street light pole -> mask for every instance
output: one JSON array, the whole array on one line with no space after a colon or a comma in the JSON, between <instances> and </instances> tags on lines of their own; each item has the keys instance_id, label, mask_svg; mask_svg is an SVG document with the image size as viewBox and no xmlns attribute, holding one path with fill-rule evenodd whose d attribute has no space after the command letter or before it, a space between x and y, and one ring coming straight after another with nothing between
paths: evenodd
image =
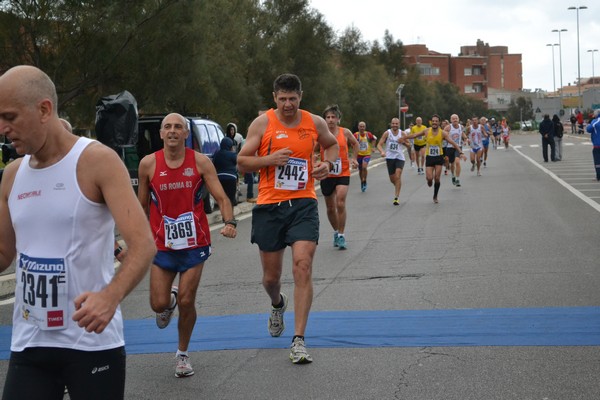
<instances>
[{"instance_id":1,"label":"street light pole","mask_svg":"<svg viewBox=\"0 0 600 400\"><path fill-rule=\"evenodd\" d=\"M562 72L562 49L561 36L561 32L565 32L568 30L566 29L555 29L551 31L553 32L557 32L559 36L559 62L560 82L560 94L561 98L562 99L563 91L562 92L563 87ZM562 101L561 99L561 106L562 108Z\"/></svg>"},{"instance_id":2,"label":"street light pole","mask_svg":"<svg viewBox=\"0 0 600 400\"><path fill-rule=\"evenodd\" d=\"M402 121L402 100L401 96L402 90L403 89L405 85L404 84L400 84L397 89L396 92L397 96L398 94L399 106L399 110L398 108L399 113L398 116L400 121ZM404 127L401 127L401 129L404 129Z\"/></svg>"},{"instance_id":3,"label":"street light pole","mask_svg":"<svg viewBox=\"0 0 600 400\"><path fill-rule=\"evenodd\" d=\"M599 49L589 49L591 50L587 50L587 52L591 53L592 59L592 84L595 84L595 76L594 59L594 53L599 51L597 50Z\"/></svg>"},{"instance_id":4,"label":"street light pole","mask_svg":"<svg viewBox=\"0 0 600 400\"><path fill-rule=\"evenodd\" d=\"M576 6L572 6L567 8L569 9L567 10L576 10L577 20L577 38L578 70L578 87L579 105L580 111L583 107L582 103L581 90L581 85L580 62L580 55L579 32L579 10L587 9L587 6L582 6L574 7Z\"/></svg>"},{"instance_id":5,"label":"street light pole","mask_svg":"<svg viewBox=\"0 0 600 400\"><path fill-rule=\"evenodd\" d=\"M557 44L546 44L546 46L551 46L552 48L552 58L553 64L552 62L553 68L553 82L554 94L556 94L556 89L555 70L555 60L554 47L559 45Z\"/></svg>"}]
</instances>

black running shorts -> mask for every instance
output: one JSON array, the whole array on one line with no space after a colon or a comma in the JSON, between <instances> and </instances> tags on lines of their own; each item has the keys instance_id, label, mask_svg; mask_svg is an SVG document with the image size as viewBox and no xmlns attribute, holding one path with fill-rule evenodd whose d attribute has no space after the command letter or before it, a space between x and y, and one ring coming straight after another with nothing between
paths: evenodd
<instances>
[{"instance_id":1,"label":"black running shorts","mask_svg":"<svg viewBox=\"0 0 600 400\"><path fill-rule=\"evenodd\" d=\"M18 399L39 400L63 400L65 386L68 390L70 399L102 400L111 399L119 400L124 399L126 361L125 347L99 351L84 351L60 348L40 347L32 347L19 352L11 352L2 400Z\"/></svg>"},{"instance_id":2,"label":"black running shorts","mask_svg":"<svg viewBox=\"0 0 600 400\"><path fill-rule=\"evenodd\" d=\"M319 224L318 205L317 200L310 198L305 198L301 199L295 199L272 204L256 205L252 211L252 220L251 243L256 243L261 251L269 252L273 252L281 250L297 241L312 241L318 244L319 234Z\"/></svg>"}]
</instances>

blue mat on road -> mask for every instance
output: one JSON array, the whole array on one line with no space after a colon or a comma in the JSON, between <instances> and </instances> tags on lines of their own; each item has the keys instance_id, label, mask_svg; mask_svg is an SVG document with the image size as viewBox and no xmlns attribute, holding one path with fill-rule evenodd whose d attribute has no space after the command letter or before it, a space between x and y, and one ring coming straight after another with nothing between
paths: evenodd
<instances>
[{"instance_id":1,"label":"blue mat on road","mask_svg":"<svg viewBox=\"0 0 600 400\"><path fill-rule=\"evenodd\" d=\"M308 346L314 348L425 347L469 346L600 346L600 307L563 307L559 308L528 308L432 310L348 311L311 312L306 334ZM287 312L285 319L288 327L281 338L271 338L267 331L268 314L254 314L199 317L190 345L189 351L288 348L293 332L293 312ZM160 330L156 327L154 319L125 320L126 349L128 354L140 354L173 352L177 344L177 319L173 320L167 329ZM9 353L11 328L3 325L0 329L0 359L8 359Z\"/></svg>"}]
</instances>

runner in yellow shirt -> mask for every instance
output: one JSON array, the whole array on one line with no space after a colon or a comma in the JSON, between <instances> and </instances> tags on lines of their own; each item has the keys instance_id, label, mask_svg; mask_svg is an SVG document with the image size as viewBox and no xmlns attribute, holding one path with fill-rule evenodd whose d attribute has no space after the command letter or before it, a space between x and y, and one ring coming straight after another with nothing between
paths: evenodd
<instances>
[{"instance_id":1,"label":"runner in yellow shirt","mask_svg":"<svg viewBox=\"0 0 600 400\"><path fill-rule=\"evenodd\" d=\"M367 188L367 181L368 167L373 149L376 145L376 136L366 130L366 123L362 120L358 125L358 132L354 132L354 138L358 141L359 145L357 157L358 166L361 183L361 191L365 192Z\"/></svg>"}]
</instances>

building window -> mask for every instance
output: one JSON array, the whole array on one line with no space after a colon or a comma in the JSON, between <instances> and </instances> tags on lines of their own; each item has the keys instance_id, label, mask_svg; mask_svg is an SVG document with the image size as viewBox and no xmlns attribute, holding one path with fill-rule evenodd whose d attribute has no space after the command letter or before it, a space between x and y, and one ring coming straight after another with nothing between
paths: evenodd
<instances>
[{"instance_id":1,"label":"building window","mask_svg":"<svg viewBox=\"0 0 600 400\"><path fill-rule=\"evenodd\" d=\"M464 93L472 93L474 92L473 87L472 85L465 85L464 89Z\"/></svg>"},{"instance_id":2,"label":"building window","mask_svg":"<svg viewBox=\"0 0 600 400\"><path fill-rule=\"evenodd\" d=\"M483 92L483 85L481 84L473 84L473 92L475 93L479 93Z\"/></svg>"},{"instance_id":3,"label":"building window","mask_svg":"<svg viewBox=\"0 0 600 400\"><path fill-rule=\"evenodd\" d=\"M469 68L464 68L464 76L471 76L472 74L472 70L469 66Z\"/></svg>"},{"instance_id":4,"label":"building window","mask_svg":"<svg viewBox=\"0 0 600 400\"><path fill-rule=\"evenodd\" d=\"M473 75L482 75L482 68L480 67L473 67Z\"/></svg>"},{"instance_id":5,"label":"building window","mask_svg":"<svg viewBox=\"0 0 600 400\"><path fill-rule=\"evenodd\" d=\"M430 65L431 64L421 64L417 67L419 67L419 71L421 75L426 76L438 76L440 75L440 71L439 67L435 67Z\"/></svg>"}]
</instances>

